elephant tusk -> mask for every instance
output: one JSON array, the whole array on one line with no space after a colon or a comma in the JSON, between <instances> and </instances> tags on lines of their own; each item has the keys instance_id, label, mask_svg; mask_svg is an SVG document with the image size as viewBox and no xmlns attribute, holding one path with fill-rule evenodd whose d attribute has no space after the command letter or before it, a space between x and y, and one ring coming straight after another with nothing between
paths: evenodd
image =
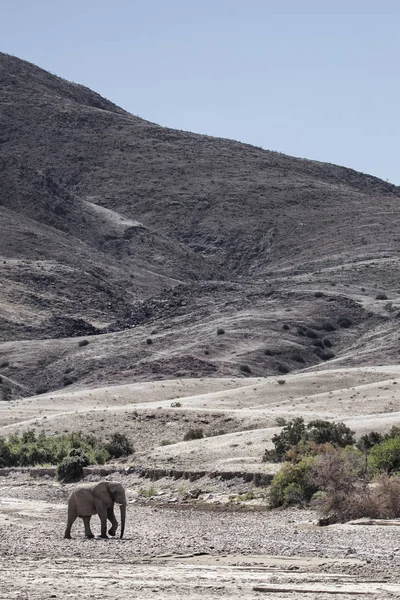
<instances>
[{"instance_id":1,"label":"elephant tusk","mask_svg":"<svg viewBox=\"0 0 400 600\"><path fill-rule=\"evenodd\" d=\"M123 538L125 528L126 512L127 505L126 504L122 504L120 505L121 523L120 538Z\"/></svg>"}]
</instances>

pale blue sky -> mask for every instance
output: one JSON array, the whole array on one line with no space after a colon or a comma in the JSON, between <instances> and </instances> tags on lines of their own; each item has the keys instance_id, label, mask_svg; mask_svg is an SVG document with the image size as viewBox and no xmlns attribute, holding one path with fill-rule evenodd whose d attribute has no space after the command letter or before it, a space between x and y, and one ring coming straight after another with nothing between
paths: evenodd
<instances>
[{"instance_id":1,"label":"pale blue sky","mask_svg":"<svg viewBox=\"0 0 400 600\"><path fill-rule=\"evenodd\" d=\"M165 126L235 139L292 155L340 164L373 174L400 185L400 68L400 0L53 0L0 0L0 49L30 61L60 76L88 86L132 113Z\"/></svg>"}]
</instances>

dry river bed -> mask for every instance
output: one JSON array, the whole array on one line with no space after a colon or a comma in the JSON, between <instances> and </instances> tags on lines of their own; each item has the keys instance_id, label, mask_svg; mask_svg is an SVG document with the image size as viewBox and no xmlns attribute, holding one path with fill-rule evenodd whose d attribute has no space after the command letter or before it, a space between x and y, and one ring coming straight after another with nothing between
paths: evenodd
<instances>
[{"instance_id":1,"label":"dry river bed","mask_svg":"<svg viewBox=\"0 0 400 600\"><path fill-rule=\"evenodd\" d=\"M187 598L204 600L223 597L247 599L260 598L320 598L400 598L400 526L337 525L321 528L314 525L315 515L312 511L300 510L273 511L213 505L177 504L149 501L138 502L127 475L128 513L125 539L84 540L82 522L75 522L72 540L63 540L66 512L66 500L71 486L61 486L49 478L32 478L28 474L12 473L7 477L0 477L1 568L0 573L0 599L37 600L52 598L78 600L108 598L114 600L131 598L174 599ZM93 531L99 532L98 518L93 517Z\"/></svg>"}]
</instances>

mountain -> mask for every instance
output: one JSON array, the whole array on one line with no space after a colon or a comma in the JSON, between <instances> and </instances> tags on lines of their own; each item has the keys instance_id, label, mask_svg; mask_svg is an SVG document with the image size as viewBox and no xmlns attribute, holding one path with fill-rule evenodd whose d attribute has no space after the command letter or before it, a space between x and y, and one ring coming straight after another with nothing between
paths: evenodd
<instances>
[{"instance_id":1,"label":"mountain","mask_svg":"<svg viewBox=\"0 0 400 600\"><path fill-rule=\"evenodd\" d=\"M43 389L188 375L246 375L243 365L259 376L324 364L373 364L398 361L399 246L400 189L377 178L334 165L292 157L229 140L169 129L135 117L83 86L70 83L18 58L0 53L0 352L1 373L7 396L27 394ZM79 347L76 336L90 336L90 344ZM329 335L330 348L320 340ZM351 325L341 328L345 316Z\"/></svg>"}]
</instances>

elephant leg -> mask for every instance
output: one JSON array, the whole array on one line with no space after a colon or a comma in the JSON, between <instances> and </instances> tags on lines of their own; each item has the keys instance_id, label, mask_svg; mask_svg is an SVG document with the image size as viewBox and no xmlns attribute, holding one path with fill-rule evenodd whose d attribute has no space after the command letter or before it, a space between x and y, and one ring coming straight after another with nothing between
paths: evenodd
<instances>
[{"instance_id":1,"label":"elephant leg","mask_svg":"<svg viewBox=\"0 0 400 600\"><path fill-rule=\"evenodd\" d=\"M77 517L76 512L73 507L69 505L68 508L68 517L66 529L64 534L64 538L67 539L71 539L71 528Z\"/></svg>"},{"instance_id":2,"label":"elephant leg","mask_svg":"<svg viewBox=\"0 0 400 600\"><path fill-rule=\"evenodd\" d=\"M103 538L108 538L107 531L107 507L101 502L96 502L96 505L97 513L100 519L101 523L101 533L100 537Z\"/></svg>"},{"instance_id":3,"label":"elephant leg","mask_svg":"<svg viewBox=\"0 0 400 600\"><path fill-rule=\"evenodd\" d=\"M115 536L118 526L118 522L115 516L113 507L109 507L107 511L107 517L111 524L112 525L108 532L111 536Z\"/></svg>"},{"instance_id":4,"label":"elephant leg","mask_svg":"<svg viewBox=\"0 0 400 600\"><path fill-rule=\"evenodd\" d=\"M94 538L94 534L92 532L90 526L90 522L91 516L86 516L82 517L84 524L85 532L85 536L90 539Z\"/></svg>"}]
</instances>

